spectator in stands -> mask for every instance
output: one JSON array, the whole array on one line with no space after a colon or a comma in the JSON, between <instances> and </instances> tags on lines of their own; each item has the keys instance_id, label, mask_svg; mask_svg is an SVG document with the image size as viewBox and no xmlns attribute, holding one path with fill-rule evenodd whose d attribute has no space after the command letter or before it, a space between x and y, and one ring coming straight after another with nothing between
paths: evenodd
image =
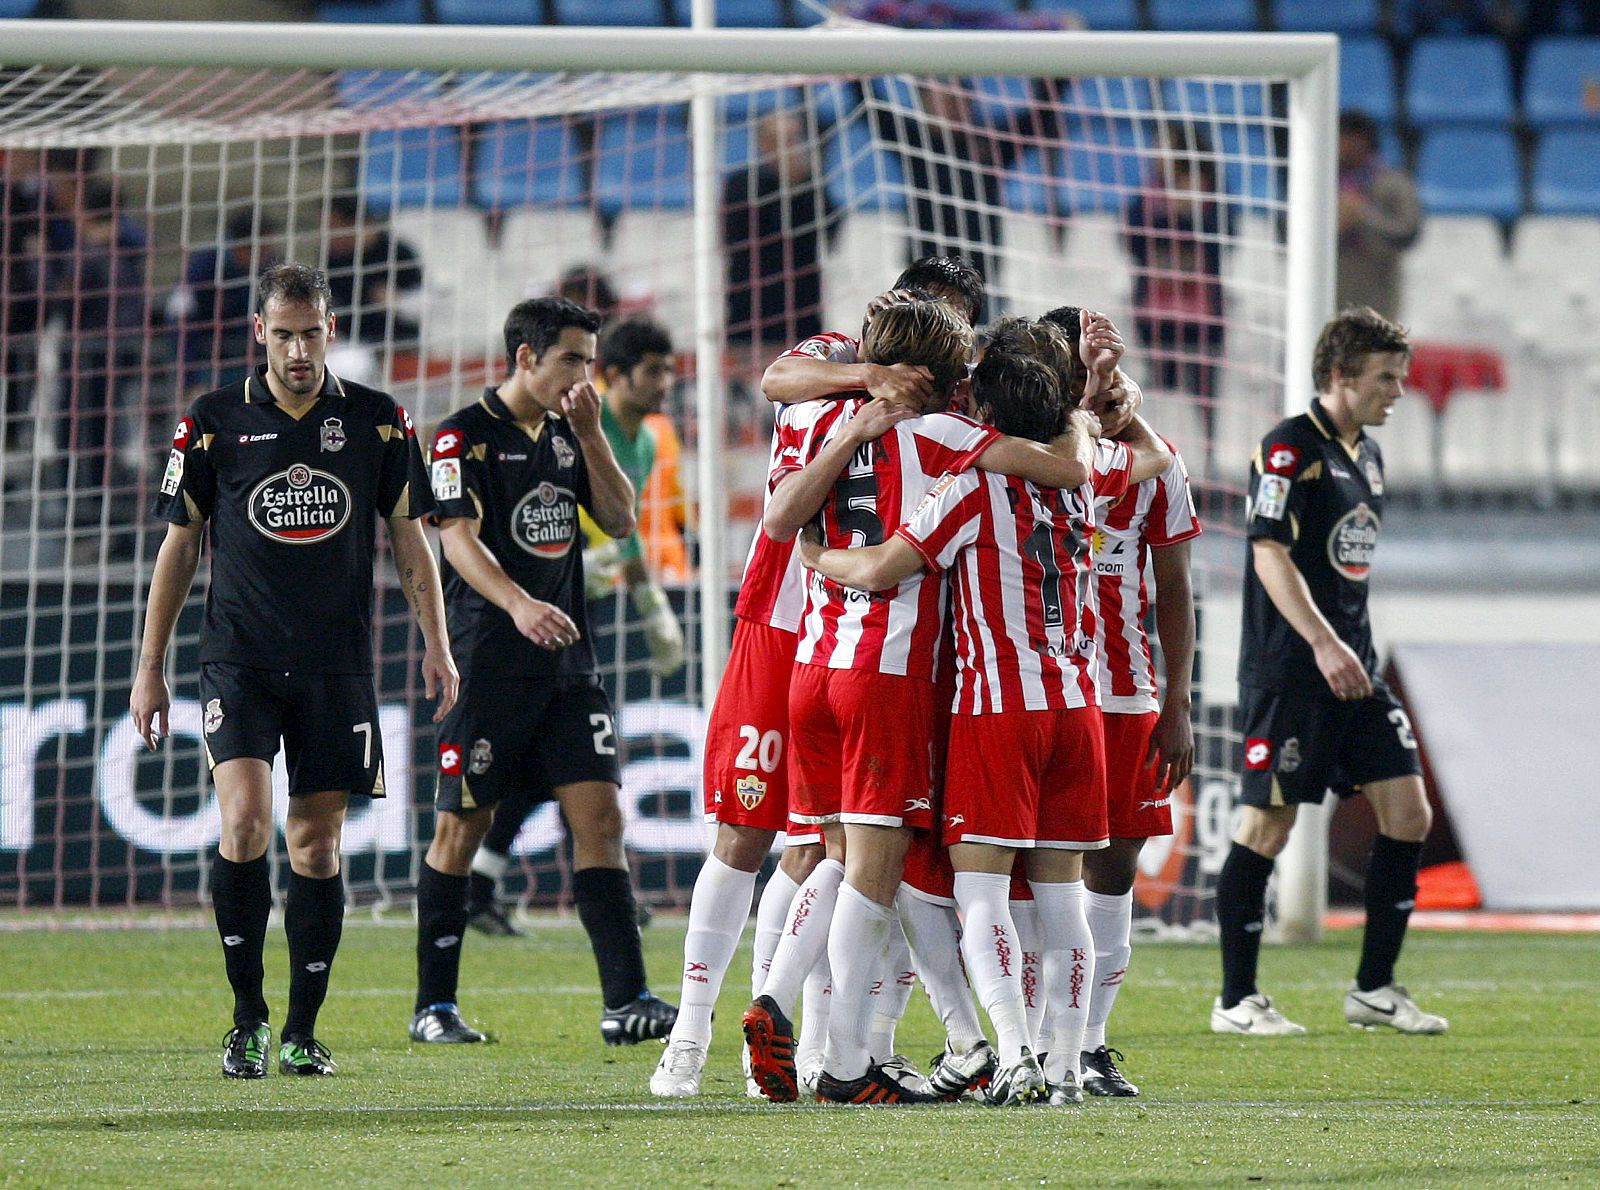
<instances>
[{"instance_id":1,"label":"spectator in stands","mask_svg":"<svg viewBox=\"0 0 1600 1190\"><path fill-rule=\"evenodd\" d=\"M554 294L596 311L605 323L615 318L622 303L615 285L599 267L588 264L578 264L569 268L557 282Z\"/></svg>"},{"instance_id":2,"label":"spectator in stands","mask_svg":"<svg viewBox=\"0 0 1600 1190\"><path fill-rule=\"evenodd\" d=\"M727 276L727 335L730 342L751 344L757 349L804 340L822 332L821 254L825 239L830 243L836 230L837 214L825 187L815 173L802 114L777 110L763 117L757 125L754 159L731 171L725 178L722 197Z\"/></svg>"},{"instance_id":3,"label":"spectator in stands","mask_svg":"<svg viewBox=\"0 0 1600 1190\"><path fill-rule=\"evenodd\" d=\"M41 269L45 196L38 152L13 149L0 151L0 387L3 391L4 449L15 449L26 445L35 382L38 337L42 329L43 279Z\"/></svg>"},{"instance_id":4,"label":"spectator in stands","mask_svg":"<svg viewBox=\"0 0 1600 1190\"><path fill-rule=\"evenodd\" d=\"M1126 210L1125 239L1133 262L1135 319L1149 356L1155 386L1198 398L1210 441L1211 420L1218 391L1219 362L1224 349L1223 291L1221 281L1221 239L1231 214L1219 199L1218 167L1205 131L1173 123L1164 130L1165 149L1150 180Z\"/></svg>"},{"instance_id":5,"label":"spectator in stands","mask_svg":"<svg viewBox=\"0 0 1600 1190\"><path fill-rule=\"evenodd\" d=\"M192 253L187 261L184 280L170 294L165 309L166 322L176 335L176 354L181 366L183 390L191 396L241 380L250 366L254 340L251 323L252 306L252 278L279 258L276 241L281 229L274 217L250 207L240 207L227 217L223 242Z\"/></svg>"},{"instance_id":6,"label":"spectator in stands","mask_svg":"<svg viewBox=\"0 0 1600 1190\"><path fill-rule=\"evenodd\" d=\"M423 270L416 251L406 242L394 236L383 222L373 217L354 194L338 194L329 201L326 279L332 292L340 335L378 354L381 359L391 352L417 351L419 345L419 322L423 297Z\"/></svg>"},{"instance_id":7,"label":"spectator in stands","mask_svg":"<svg viewBox=\"0 0 1600 1190\"><path fill-rule=\"evenodd\" d=\"M1421 210L1414 182L1405 172L1387 167L1379 155L1377 122L1363 112L1347 109L1339 118L1338 164L1339 168L1337 299L1338 307L1369 307L1389 318L1397 318L1400 310L1399 273L1401 254L1414 243L1420 230Z\"/></svg>"}]
</instances>

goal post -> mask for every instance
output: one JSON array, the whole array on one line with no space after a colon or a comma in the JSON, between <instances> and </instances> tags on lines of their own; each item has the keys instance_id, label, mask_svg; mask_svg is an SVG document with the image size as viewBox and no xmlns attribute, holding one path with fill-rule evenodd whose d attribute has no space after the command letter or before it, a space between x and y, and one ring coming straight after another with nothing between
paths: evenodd
<instances>
[{"instance_id":1,"label":"goal post","mask_svg":"<svg viewBox=\"0 0 1600 1190\"><path fill-rule=\"evenodd\" d=\"M492 378L505 303L554 283L560 267L590 259L636 274L642 293L621 298L669 323L693 387L680 395L686 485L698 510L697 538L675 594L692 645L689 671L669 682L650 676L622 597L592 608L635 755L626 772L655 799L630 811L630 847L670 897L687 892L673 865L699 833L696 729L726 656L730 605L764 465L756 360L798 322L792 311L766 336L729 327L724 179L758 157L763 115L793 110L829 211L796 230L821 244L820 310L826 328L848 330L915 244L965 252L990 264L991 313L1035 313L1062 302L1106 307L1128 332L1154 414L1178 427L1212 542L1197 553L1202 624L1197 716L1202 759L1182 814L1186 829L1159 877L1185 890L1180 918L1204 917L1237 783L1233 684L1244 444L1310 400L1310 347L1333 302L1337 39L1330 35L909 31L837 22L804 31L12 21L0 46L0 150L109 149L112 173L151 211L146 299L152 304L238 204L284 211L283 244L314 259L330 250L323 217L351 194L417 242L425 269L453 278L449 301L425 303L417 351L398 351L394 317L367 338L383 382L429 426ZM125 528L108 500L87 532L131 536L131 559L79 550L88 500L59 476L72 451L51 444L40 412L30 448L6 453L6 478L37 506L64 503L63 545L0 548L7 598L0 651L6 782L0 813L0 904L172 902L194 894L207 843L203 782L192 759L129 762L114 688L157 539L147 523ZM406 892L416 872L431 774L404 607L382 614L381 662L411 806L364 812L360 896L380 904ZM1216 293L1228 347L1207 361L1136 309L1127 212L1153 175L1167 177L1172 202L1222 210L1172 262L1139 266L1185 293ZM1303 829L1280 865L1277 922L1284 938L1315 938L1325 898L1326 841ZM123 365L139 394L122 454L160 458L161 427L180 406L173 369L146 345ZM132 823L147 842L182 820L182 847L127 846L110 874L62 856L94 853L107 824ZM563 872L554 815L535 815L526 833L529 887L546 897ZM39 383L61 409L86 371L76 354L42 351ZM126 483L129 505L161 481L145 462ZM1184 163L1210 170L1209 190L1170 177ZM75 832L71 847L41 841L52 817ZM180 632L179 666L192 663L193 604ZM962 145L1003 143L993 160L971 160ZM249 256L268 250L264 222L247 233ZM72 339L60 318L40 334Z\"/></svg>"}]
</instances>

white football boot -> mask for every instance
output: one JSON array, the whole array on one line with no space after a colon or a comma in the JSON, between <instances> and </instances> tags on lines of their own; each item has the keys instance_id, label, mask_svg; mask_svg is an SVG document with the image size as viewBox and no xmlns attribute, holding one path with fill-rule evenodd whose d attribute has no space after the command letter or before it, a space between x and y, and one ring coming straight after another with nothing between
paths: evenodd
<instances>
[{"instance_id":1,"label":"white football boot","mask_svg":"<svg viewBox=\"0 0 1600 1190\"><path fill-rule=\"evenodd\" d=\"M1431 1035L1444 1034L1448 1028L1448 1020L1441 1016L1425 1012L1414 1003L1403 986L1392 983L1381 988L1364 992L1353 983L1344 1000L1344 1016L1348 1023L1357 1027L1371 1029L1381 1026L1389 1027L1406 1034Z\"/></svg>"},{"instance_id":2,"label":"white football boot","mask_svg":"<svg viewBox=\"0 0 1600 1190\"><path fill-rule=\"evenodd\" d=\"M670 1098L688 1098L697 1096L700 1092L703 1069L707 1059L708 1047L702 1043L687 1039L670 1040L650 1080L650 1090L655 1096Z\"/></svg>"},{"instance_id":3,"label":"white football boot","mask_svg":"<svg viewBox=\"0 0 1600 1190\"><path fill-rule=\"evenodd\" d=\"M1220 996L1214 1001L1209 1026L1214 1033L1229 1034L1246 1034L1256 1036L1297 1036L1307 1034L1304 1027L1289 1020L1273 1006L1271 998L1258 992L1245 997L1235 1007L1224 1009Z\"/></svg>"}]
</instances>

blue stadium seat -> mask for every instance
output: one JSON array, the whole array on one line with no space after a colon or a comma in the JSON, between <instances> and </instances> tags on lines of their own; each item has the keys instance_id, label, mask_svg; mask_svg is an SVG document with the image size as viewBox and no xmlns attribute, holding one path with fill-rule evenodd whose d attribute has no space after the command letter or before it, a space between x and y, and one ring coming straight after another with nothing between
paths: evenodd
<instances>
[{"instance_id":1,"label":"blue stadium seat","mask_svg":"<svg viewBox=\"0 0 1600 1190\"><path fill-rule=\"evenodd\" d=\"M447 24L539 25L544 23L544 10L542 0L434 0L434 10L439 22Z\"/></svg>"},{"instance_id":2,"label":"blue stadium seat","mask_svg":"<svg viewBox=\"0 0 1600 1190\"><path fill-rule=\"evenodd\" d=\"M747 124L755 118L780 108L791 109L802 107L804 102L803 92L796 86L730 94L718 99L719 112L724 123L730 125Z\"/></svg>"},{"instance_id":3,"label":"blue stadium seat","mask_svg":"<svg viewBox=\"0 0 1600 1190\"><path fill-rule=\"evenodd\" d=\"M1098 115L1113 118L1149 114L1155 110L1153 87L1149 79L1122 77L1085 77L1072 80L1062 103L1069 119Z\"/></svg>"},{"instance_id":4,"label":"blue stadium seat","mask_svg":"<svg viewBox=\"0 0 1600 1190\"><path fill-rule=\"evenodd\" d=\"M1254 31L1257 27L1257 14L1255 0L1208 0L1198 3L1194 0L1150 0L1150 11L1153 27L1162 31Z\"/></svg>"},{"instance_id":5,"label":"blue stadium seat","mask_svg":"<svg viewBox=\"0 0 1600 1190\"><path fill-rule=\"evenodd\" d=\"M785 0L715 0L715 18L718 27L735 28L763 28L784 27L789 24L788 9ZM687 27L691 25L691 0L672 0L673 17L677 25Z\"/></svg>"},{"instance_id":6,"label":"blue stadium seat","mask_svg":"<svg viewBox=\"0 0 1600 1190\"><path fill-rule=\"evenodd\" d=\"M845 211L886 209L904 211L906 207L904 173L898 154L878 143L865 119L851 119L835 126L825 138L823 149L823 175L829 194L836 206Z\"/></svg>"},{"instance_id":7,"label":"blue stadium seat","mask_svg":"<svg viewBox=\"0 0 1600 1190\"><path fill-rule=\"evenodd\" d=\"M1600 128L1592 129L1558 129L1544 133L1538 147L1533 168L1532 191L1532 208L1541 214L1600 215Z\"/></svg>"},{"instance_id":8,"label":"blue stadium seat","mask_svg":"<svg viewBox=\"0 0 1600 1190\"><path fill-rule=\"evenodd\" d=\"M568 125L559 119L497 121L484 125L476 134L471 183L472 201L489 211L527 205L564 207L583 205L586 200L584 180L580 168L581 150Z\"/></svg>"},{"instance_id":9,"label":"blue stadium seat","mask_svg":"<svg viewBox=\"0 0 1600 1190\"><path fill-rule=\"evenodd\" d=\"M641 27L654 27L663 25L665 17L660 0L553 0L558 23L565 26Z\"/></svg>"},{"instance_id":10,"label":"blue stadium seat","mask_svg":"<svg viewBox=\"0 0 1600 1190\"><path fill-rule=\"evenodd\" d=\"M1163 100L1168 112L1196 115L1259 117L1267 113L1269 101L1268 85L1260 82L1226 80L1170 79L1162 83Z\"/></svg>"},{"instance_id":11,"label":"blue stadium seat","mask_svg":"<svg viewBox=\"0 0 1600 1190\"><path fill-rule=\"evenodd\" d=\"M316 6L316 16L322 22L341 23L422 24L425 20L423 0L328 0Z\"/></svg>"},{"instance_id":12,"label":"blue stadium seat","mask_svg":"<svg viewBox=\"0 0 1600 1190\"><path fill-rule=\"evenodd\" d=\"M645 108L603 119L597 142L594 189L597 205L604 216L613 217L626 210L687 210L691 204L691 166L686 107L680 106Z\"/></svg>"},{"instance_id":13,"label":"blue stadium seat","mask_svg":"<svg viewBox=\"0 0 1600 1190\"><path fill-rule=\"evenodd\" d=\"M1533 47L1527 61L1524 91L1524 110L1527 121L1536 126L1567 124L1600 124L1600 38L1540 39Z\"/></svg>"},{"instance_id":14,"label":"blue stadium seat","mask_svg":"<svg viewBox=\"0 0 1600 1190\"><path fill-rule=\"evenodd\" d=\"M1417 185L1422 205L1431 214L1485 214L1505 221L1516 217L1522 210L1522 190L1517 146L1506 129L1466 128L1440 128L1426 134L1417 162Z\"/></svg>"},{"instance_id":15,"label":"blue stadium seat","mask_svg":"<svg viewBox=\"0 0 1600 1190\"><path fill-rule=\"evenodd\" d=\"M1003 202L1007 208L1025 214L1044 215L1056 213L1058 192L1057 180L1050 168L1046 151L1030 146L1019 154L1007 171L1004 186Z\"/></svg>"},{"instance_id":16,"label":"blue stadium seat","mask_svg":"<svg viewBox=\"0 0 1600 1190\"><path fill-rule=\"evenodd\" d=\"M1339 101L1341 108L1351 108L1364 112L1383 124L1395 122L1398 113L1392 52L1386 39L1372 38L1342 38L1340 49L1340 88Z\"/></svg>"},{"instance_id":17,"label":"blue stadium seat","mask_svg":"<svg viewBox=\"0 0 1600 1190\"><path fill-rule=\"evenodd\" d=\"M438 73L421 71L377 70L345 70L336 77L335 89L341 103L349 108L372 109L397 103L426 100L442 93L443 83Z\"/></svg>"},{"instance_id":18,"label":"blue stadium seat","mask_svg":"<svg viewBox=\"0 0 1600 1190\"><path fill-rule=\"evenodd\" d=\"M1503 43L1492 37L1426 38L1414 45L1406 91L1407 110L1412 123L1420 126L1469 123L1504 124L1512 120L1515 110L1508 57Z\"/></svg>"},{"instance_id":19,"label":"blue stadium seat","mask_svg":"<svg viewBox=\"0 0 1600 1190\"><path fill-rule=\"evenodd\" d=\"M1141 123L1127 119L1092 119L1073 123L1062 163L1062 183L1059 193L1059 204L1063 212L1074 214L1092 211L1120 212L1144 182L1144 155L1153 138Z\"/></svg>"},{"instance_id":20,"label":"blue stadium seat","mask_svg":"<svg viewBox=\"0 0 1600 1190\"><path fill-rule=\"evenodd\" d=\"M462 153L457 129L447 124L428 128L374 131L367 134L362 166L361 191L368 206L376 212L405 206L458 207L463 199Z\"/></svg>"},{"instance_id":21,"label":"blue stadium seat","mask_svg":"<svg viewBox=\"0 0 1600 1190\"><path fill-rule=\"evenodd\" d=\"M1033 91L1032 80L1013 76L986 76L970 79L970 85L974 94L973 103L974 116L978 125L1003 130L1016 131L1029 114L1038 108Z\"/></svg>"},{"instance_id":22,"label":"blue stadium seat","mask_svg":"<svg viewBox=\"0 0 1600 1190\"><path fill-rule=\"evenodd\" d=\"M1139 29L1140 23L1136 0L1033 0L1029 5L1029 11L1035 13L1047 13L1067 10L1081 17L1090 31L1122 31Z\"/></svg>"},{"instance_id":23,"label":"blue stadium seat","mask_svg":"<svg viewBox=\"0 0 1600 1190\"><path fill-rule=\"evenodd\" d=\"M1228 194L1244 200L1247 206L1258 210L1282 201L1281 184L1281 160L1273 156L1267 129L1260 125L1221 124L1217 128L1216 148L1221 159L1221 181L1223 190Z\"/></svg>"},{"instance_id":24,"label":"blue stadium seat","mask_svg":"<svg viewBox=\"0 0 1600 1190\"><path fill-rule=\"evenodd\" d=\"M885 105L895 112L922 112L922 106L915 84L908 77L897 75L872 77L869 84L872 97L880 104Z\"/></svg>"},{"instance_id":25,"label":"blue stadium seat","mask_svg":"<svg viewBox=\"0 0 1600 1190\"><path fill-rule=\"evenodd\" d=\"M0 0L0 19L26 19L34 17L38 8L39 0Z\"/></svg>"},{"instance_id":26,"label":"blue stadium seat","mask_svg":"<svg viewBox=\"0 0 1600 1190\"><path fill-rule=\"evenodd\" d=\"M1274 17L1277 30L1289 32L1329 31L1344 34L1376 34L1379 29L1381 16L1379 0L1276 0Z\"/></svg>"}]
</instances>

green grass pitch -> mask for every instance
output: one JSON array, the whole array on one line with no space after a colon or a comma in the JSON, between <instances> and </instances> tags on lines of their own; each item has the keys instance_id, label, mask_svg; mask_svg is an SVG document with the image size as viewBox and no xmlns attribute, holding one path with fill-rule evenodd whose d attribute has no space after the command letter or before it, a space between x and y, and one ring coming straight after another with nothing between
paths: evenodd
<instances>
[{"instance_id":1,"label":"green grass pitch","mask_svg":"<svg viewBox=\"0 0 1600 1190\"><path fill-rule=\"evenodd\" d=\"M408 927L350 924L318 1032L342 1066L337 1079L234 1083L220 1078L218 1056L229 1013L216 934L201 929L0 932L0 1186L782 1186L919 1185L1204 1186L1371 1184L1404 1186L1600 1184L1600 946L1593 937L1413 933L1402 972L1425 1006L1452 1019L1448 1037L1416 1038L1352 1030L1339 1010L1360 938L1339 932L1319 947L1267 949L1263 984L1312 1035L1282 1040L1213 1037L1205 1030L1218 962L1211 946L1139 946L1112 1028L1143 1098L1066 1108L985 1109L973 1105L864 1110L747 1101L738 1068L738 1017L748 994L748 950L741 951L727 984L703 1098L687 1103L652 1100L646 1085L660 1048L607 1049L599 1043L594 969L582 931L554 919L525 940L468 940L463 975L465 1015L499 1037L493 1046L428 1047L408 1043L415 937ZM659 992L675 995L682 923L666 921L646 930L648 958ZM901 1048L921 1062L940 1046L935 1019L918 991L901 1032ZM287 978L281 930L274 927L268 947L269 997L280 1020Z\"/></svg>"}]
</instances>

